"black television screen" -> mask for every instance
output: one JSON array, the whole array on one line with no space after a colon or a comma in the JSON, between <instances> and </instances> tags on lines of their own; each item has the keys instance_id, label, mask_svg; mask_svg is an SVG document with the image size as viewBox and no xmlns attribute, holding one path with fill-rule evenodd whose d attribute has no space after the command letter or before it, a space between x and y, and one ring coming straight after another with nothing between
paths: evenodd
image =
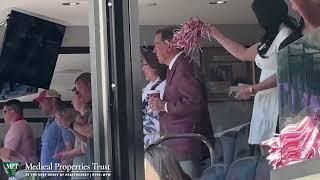
<instances>
[{"instance_id":1,"label":"black television screen","mask_svg":"<svg viewBox=\"0 0 320 180\"><path fill-rule=\"evenodd\" d=\"M26 90L31 87L48 89L50 86L56 63L59 51L60 50L65 30L65 26L16 11L12 11L7 21L7 25L2 45L0 57L0 87L12 87L9 89L18 89L16 87L22 87ZM0 89L1 93L4 89ZM20 86L25 85L27 86Z\"/></svg>"}]
</instances>

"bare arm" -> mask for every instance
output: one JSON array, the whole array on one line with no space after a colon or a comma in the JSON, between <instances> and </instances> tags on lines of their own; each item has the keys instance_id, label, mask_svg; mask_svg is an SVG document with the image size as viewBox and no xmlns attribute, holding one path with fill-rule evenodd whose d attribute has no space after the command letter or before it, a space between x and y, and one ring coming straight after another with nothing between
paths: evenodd
<instances>
[{"instance_id":1,"label":"bare arm","mask_svg":"<svg viewBox=\"0 0 320 180\"><path fill-rule=\"evenodd\" d=\"M64 153L66 157L66 159L74 159L76 157L84 155L81 150L81 148L75 148L71 150Z\"/></svg>"},{"instance_id":2,"label":"bare arm","mask_svg":"<svg viewBox=\"0 0 320 180\"><path fill-rule=\"evenodd\" d=\"M276 78L276 74L273 74L273 75L261 82L259 84L253 85L253 90L256 92L262 91L268 89L273 88L277 86Z\"/></svg>"},{"instance_id":3,"label":"bare arm","mask_svg":"<svg viewBox=\"0 0 320 180\"><path fill-rule=\"evenodd\" d=\"M277 86L276 78L276 74L273 74L273 75L263 81L258 84L253 85L249 85L245 84L240 86L240 89L236 96L236 98L241 99L249 99L251 97L252 93L257 93L257 92L273 88ZM250 91L251 87L253 92Z\"/></svg>"},{"instance_id":4,"label":"bare arm","mask_svg":"<svg viewBox=\"0 0 320 180\"><path fill-rule=\"evenodd\" d=\"M86 143L87 141L87 137L81 134L73 129L70 129L74 135L80 139L80 141L82 141Z\"/></svg>"},{"instance_id":5,"label":"bare arm","mask_svg":"<svg viewBox=\"0 0 320 180\"><path fill-rule=\"evenodd\" d=\"M92 123L87 122L85 123L75 122L73 128L76 131L80 134L86 137L92 137L93 135L93 127Z\"/></svg>"},{"instance_id":6,"label":"bare arm","mask_svg":"<svg viewBox=\"0 0 320 180\"><path fill-rule=\"evenodd\" d=\"M211 31L210 36L215 39L231 54L235 57L242 61L254 61L255 58L257 54L257 51L258 43L253 45L252 46L248 48L239 43L234 41L230 39L220 32L217 28L212 25L210 28Z\"/></svg>"},{"instance_id":7,"label":"bare arm","mask_svg":"<svg viewBox=\"0 0 320 180\"><path fill-rule=\"evenodd\" d=\"M13 155L14 157L15 152L7 148L3 147L4 148L0 148L0 159L4 161L10 160L12 157Z\"/></svg>"},{"instance_id":8,"label":"bare arm","mask_svg":"<svg viewBox=\"0 0 320 180\"><path fill-rule=\"evenodd\" d=\"M75 145L69 142L64 142L66 150L71 150L74 146Z\"/></svg>"},{"instance_id":9,"label":"bare arm","mask_svg":"<svg viewBox=\"0 0 320 180\"><path fill-rule=\"evenodd\" d=\"M67 118L62 118L60 115L59 120L60 118L60 123L63 127L67 128L72 131L73 134L78 137L81 141L86 142L86 138L88 137L92 137L93 131L93 127L91 122L89 122L88 117L85 117L79 116L77 121L71 121L71 120ZM73 126L74 127L70 128L70 124L71 126L73 122Z\"/></svg>"},{"instance_id":10,"label":"bare arm","mask_svg":"<svg viewBox=\"0 0 320 180\"><path fill-rule=\"evenodd\" d=\"M62 161L68 161L72 160L76 157L84 155L84 154L81 149L80 146L79 148L75 148L68 151L61 152L54 155L54 158L60 159Z\"/></svg>"}]
</instances>

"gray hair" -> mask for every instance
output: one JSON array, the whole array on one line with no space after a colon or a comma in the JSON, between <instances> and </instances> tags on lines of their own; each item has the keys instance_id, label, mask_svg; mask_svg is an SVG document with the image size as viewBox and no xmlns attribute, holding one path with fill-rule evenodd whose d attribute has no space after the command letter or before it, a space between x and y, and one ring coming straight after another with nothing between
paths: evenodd
<instances>
[{"instance_id":1,"label":"gray hair","mask_svg":"<svg viewBox=\"0 0 320 180\"><path fill-rule=\"evenodd\" d=\"M78 82L80 80L91 85L91 73L87 72L81 74L76 78L75 82Z\"/></svg>"}]
</instances>

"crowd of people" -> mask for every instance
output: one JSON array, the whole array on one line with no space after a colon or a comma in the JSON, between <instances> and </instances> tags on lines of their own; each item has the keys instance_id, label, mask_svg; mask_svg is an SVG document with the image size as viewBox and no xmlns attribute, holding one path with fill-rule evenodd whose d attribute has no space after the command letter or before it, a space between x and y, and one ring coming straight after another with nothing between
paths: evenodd
<instances>
[{"instance_id":1,"label":"crowd of people","mask_svg":"<svg viewBox=\"0 0 320 180\"><path fill-rule=\"evenodd\" d=\"M178 27L172 26L160 29L154 33L154 49L141 49L143 67L142 70L148 83L142 92L142 100L144 144L146 148L151 145L163 135L186 133L197 133L207 137L214 145L214 136L208 108L206 87L199 68L181 49L175 47L172 42L173 32ZM0 159L4 162L20 162L14 178L19 179L25 175L25 163L48 165L54 163L80 165L94 163L93 144L93 120L91 108L91 73L83 73L76 78L73 90L72 102L73 108L64 108L60 93L52 89L42 91L34 101L43 113L49 117L41 137L41 155L37 158L36 142L31 127L23 117L23 104L18 100L13 99L4 103L3 112L4 122L10 126L4 138L4 145L0 150ZM260 25L264 30L264 35L258 42L250 47L246 47L232 40L225 35L214 25L210 25L210 36L219 42L228 52L241 61L254 61L261 70L260 80L258 84L250 85L241 85L236 97L240 99L248 99L252 96L255 96L248 142L253 145L260 146L263 155L268 153L267 147L261 146L262 142L273 137L278 125L279 109L276 75L277 65L277 52L299 38L320 26L320 0L290 0L293 9L301 15L299 22L294 18L288 15L288 4L283 0L253 0L252 9ZM147 180L163 179L186 180L200 177L203 170L209 166L209 151L200 141L189 138L168 140L145 154L145 171ZM149 96L150 91L159 92L159 96ZM90 179L90 177L75 177L71 179ZM59 177L44 177L48 179L56 179Z\"/></svg>"},{"instance_id":2,"label":"crowd of people","mask_svg":"<svg viewBox=\"0 0 320 180\"><path fill-rule=\"evenodd\" d=\"M23 179L26 175L26 165L34 164L35 165L40 164L40 167L52 167L50 168L43 168L39 173L43 172L46 174L57 171L55 164L68 165L89 165L94 162L93 155L93 136L91 105L91 73L83 73L76 78L75 82L75 86L72 91L73 92L72 101L73 108L63 106L63 102L59 93L55 90L51 89L42 91L34 101L39 107L42 112L49 117L41 136L41 148L40 157L37 156L37 144L30 125L24 118L23 113L23 104L19 100L13 99L4 103L3 114L5 123L10 125L4 139L4 146L0 150L0 157L3 162L19 162L15 176L8 179ZM42 179L65 179L68 177L44 175ZM71 179L93 179L89 176L72 176Z\"/></svg>"}]
</instances>

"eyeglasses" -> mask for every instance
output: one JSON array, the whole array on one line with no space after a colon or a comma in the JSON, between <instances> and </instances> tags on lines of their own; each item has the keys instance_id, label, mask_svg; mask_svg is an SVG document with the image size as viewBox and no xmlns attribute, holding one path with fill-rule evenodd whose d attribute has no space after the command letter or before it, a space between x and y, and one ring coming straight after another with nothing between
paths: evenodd
<instances>
[{"instance_id":1,"label":"eyeglasses","mask_svg":"<svg viewBox=\"0 0 320 180\"><path fill-rule=\"evenodd\" d=\"M12 109L6 109L8 110L3 110L4 114L5 114L9 111L14 110Z\"/></svg>"},{"instance_id":2,"label":"eyeglasses","mask_svg":"<svg viewBox=\"0 0 320 180\"><path fill-rule=\"evenodd\" d=\"M77 95L81 94L79 92L76 88L75 86L72 90L72 92L73 92Z\"/></svg>"}]
</instances>

